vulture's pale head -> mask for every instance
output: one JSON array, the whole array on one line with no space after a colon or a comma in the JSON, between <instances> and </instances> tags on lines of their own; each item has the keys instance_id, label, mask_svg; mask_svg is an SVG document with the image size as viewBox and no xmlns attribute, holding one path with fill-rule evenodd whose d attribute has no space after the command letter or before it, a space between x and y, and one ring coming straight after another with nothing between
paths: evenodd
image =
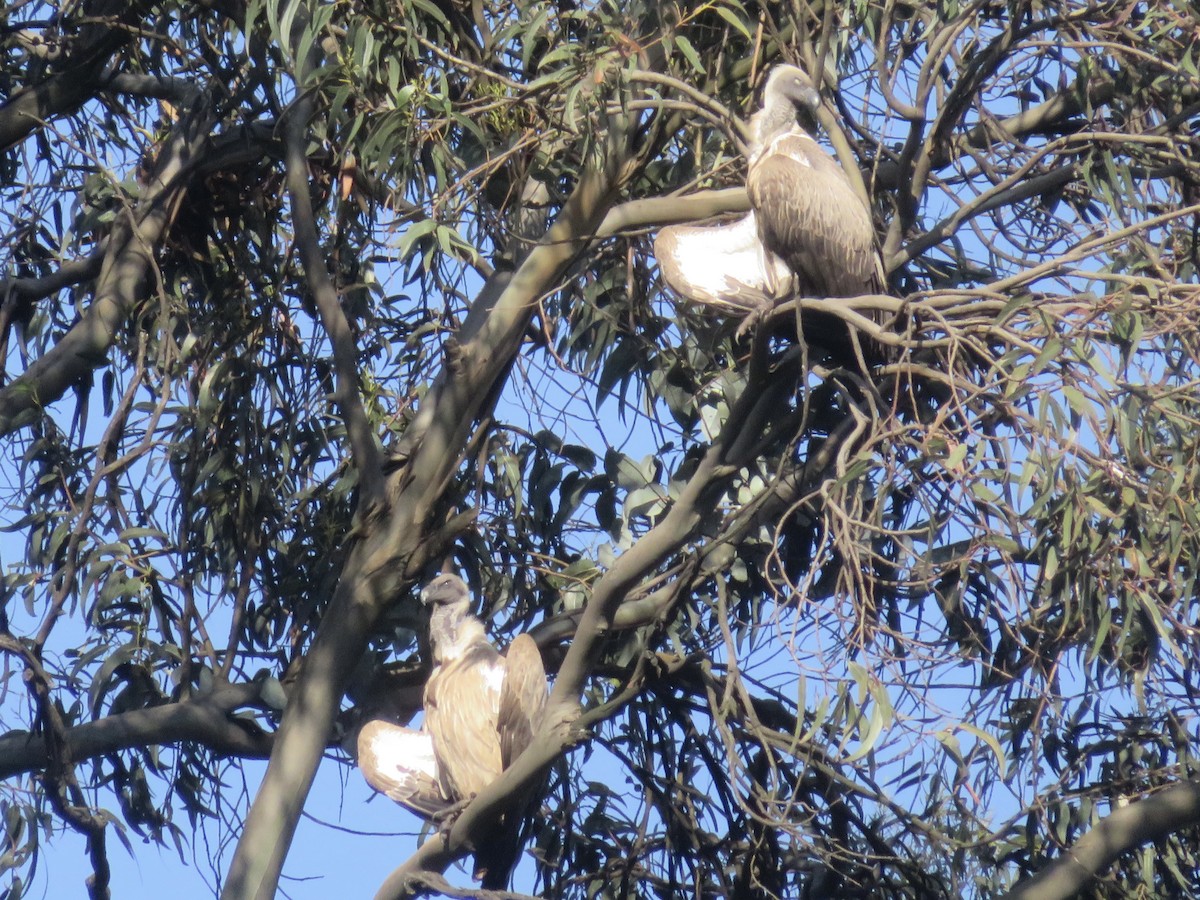
<instances>
[{"instance_id":1,"label":"vulture's pale head","mask_svg":"<svg viewBox=\"0 0 1200 900\"><path fill-rule=\"evenodd\" d=\"M440 664L462 655L479 642L487 643L486 634L482 624L471 613L472 598L468 587L462 579L453 574L442 574L433 579L421 592L420 596L423 604L430 607L430 637L435 663Z\"/></svg>"},{"instance_id":2,"label":"vulture's pale head","mask_svg":"<svg viewBox=\"0 0 1200 900\"><path fill-rule=\"evenodd\" d=\"M441 574L426 585L420 593L421 602L435 611L445 610L464 615L468 614L470 610L471 597L469 589L465 582L454 574Z\"/></svg>"},{"instance_id":3,"label":"vulture's pale head","mask_svg":"<svg viewBox=\"0 0 1200 900\"><path fill-rule=\"evenodd\" d=\"M791 64L782 64L774 67L769 74L763 93L761 109L752 117L750 125L753 139L749 155L750 163L754 162L772 140L782 134L795 131L798 126L808 129L815 127L820 98L811 81L803 70Z\"/></svg>"},{"instance_id":4,"label":"vulture's pale head","mask_svg":"<svg viewBox=\"0 0 1200 900\"><path fill-rule=\"evenodd\" d=\"M764 91L764 106L777 99L785 99L795 106L814 115L820 104L820 97L812 82L804 71L795 65L781 64L771 70Z\"/></svg>"}]
</instances>

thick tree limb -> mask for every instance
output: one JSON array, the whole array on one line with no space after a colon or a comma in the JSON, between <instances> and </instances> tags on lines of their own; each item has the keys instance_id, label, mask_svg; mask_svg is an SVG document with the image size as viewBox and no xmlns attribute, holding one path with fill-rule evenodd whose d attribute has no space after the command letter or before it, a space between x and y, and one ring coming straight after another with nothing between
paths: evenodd
<instances>
[{"instance_id":1,"label":"thick tree limb","mask_svg":"<svg viewBox=\"0 0 1200 900\"><path fill-rule=\"evenodd\" d=\"M222 753L247 758L262 758L268 755L273 742L270 734L258 734L229 717L235 710L259 705L260 687L253 683L222 686L207 694L160 706L130 711L66 729L64 735L70 759L76 762L131 748L184 741L193 741ZM11 732L0 737L0 779L44 769L52 762L43 735L24 732Z\"/></svg>"},{"instance_id":2,"label":"thick tree limb","mask_svg":"<svg viewBox=\"0 0 1200 900\"><path fill-rule=\"evenodd\" d=\"M336 593L318 631L288 705L266 775L251 808L222 893L225 898L273 899L288 849L350 675L380 614L399 594L409 588L430 560L441 554L454 535L449 529L438 529L434 514L445 484L456 469L472 422L509 370L540 297L557 283L578 252L586 245L609 206L624 163L624 153L613 150L602 168L588 168L554 224L500 292L483 291L470 311L458 336L447 347L447 361L415 420L411 456L397 475L392 504L375 527L364 527L364 538L351 552Z\"/></svg>"},{"instance_id":3,"label":"thick tree limb","mask_svg":"<svg viewBox=\"0 0 1200 900\"><path fill-rule=\"evenodd\" d=\"M88 28L84 46L73 52L64 69L36 84L17 91L0 107L0 154L16 145L49 120L73 112L101 90L101 74L114 54L130 39L132 33L129 29L100 26ZM91 16L101 17L117 13L130 22L140 19L141 5L108 0L88 11Z\"/></svg>"},{"instance_id":4,"label":"thick tree limb","mask_svg":"<svg viewBox=\"0 0 1200 900\"><path fill-rule=\"evenodd\" d=\"M179 78L131 73L117 73L108 77L103 84L104 89L120 93L152 98L169 100L177 106L191 106L196 100L199 94L199 88L194 82Z\"/></svg>"},{"instance_id":5,"label":"thick tree limb","mask_svg":"<svg viewBox=\"0 0 1200 900\"><path fill-rule=\"evenodd\" d=\"M1114 863L1120 855L1144 844L1160 840L1175 831L1200 824L1200 783L1187 781L1178 783L1146 798L1115 811L1101 821L1062 856L1005 895L1003 900L1065 900L1075 895Z\"/></svg>"},{"instance_id":6,"label":"thick tree limb","mask_svg":"<svg viewBox=\"0 0 1200 900\"><path fill-rule=\"evenodd\" d=\"M725 214L744 212L750 209L748 196L744 187L705 191L683 196L672 196L634 200L615 207L607 214L596 232L596 238L609 237L621 232L645 228L655 228L667 225L695 221Z\"/></svg>"},{"instance_id":7,"label":"thick tree limb","mask_svg":"<svg viewBox=\"0 0 1200 900\"><path fill-rule=\"evenodd\" d=\"M37 277L23 277L0 279L0 304L10 299L25 301L36 301L56 293L66 287L94 278L101 270L104 256L101 251L84 258L65 262L55 271L48 275Z\"/></svg>"}]
</instances>

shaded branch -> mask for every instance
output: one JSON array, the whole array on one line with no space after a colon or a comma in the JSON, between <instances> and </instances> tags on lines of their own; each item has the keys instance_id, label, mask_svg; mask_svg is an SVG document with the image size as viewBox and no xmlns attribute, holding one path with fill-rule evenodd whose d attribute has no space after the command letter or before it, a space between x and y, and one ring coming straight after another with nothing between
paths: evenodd
<instances>
[{"instance_id":1,"label":"shaded branch","mask_svg":"<svg viewBox=\"0 0 1200 900\"><path fill-rule=\"evenodd\" d=\"M1084 110L1083 96L1091 106L1105 105L1116 95L1116 87L1102 71L1089 77L1086 82L1081 79L1043 102L1018 114L998 120L990 120L975 126L964 134L930 148L929 166L931 170L939 170L950 164L956 157L970 149L985 150L994 146L998 139L1019 141L1031 135L1059 129ZM902 173L907 169L894 161L880 162L875 178L877 186L889 190L896 190L906 185ZM1080 128L1087 127L1086 123L1080 122Z\"/></svg>"},{"instance_id":2,"label":"shaded branch","mask_svg":"<svg viewBox=\"0 0 1200 900\"><path fill-rule=\"evenodd\" d=\"M255 682L219 687L210 693L164 705L131 711L65 729L64 738L69 758L76 762L136 747L192 741L224 754L245 758L265 758L274 742L269 734L258 732L229 717L236 710L259 705L260 688ZM0 737L0 779L46 769L51 763L50 754L42 735L25 732L10 732Z\"/></svg>"},{"instance_id":3,"label":"shaded branch","mask_svg":"<svg viewBox=\"0 0 1200 900\"><path fill-rule=\"evenodd\" d=\"M788 514L826 478L845 442L855 430L853 421L846 418L822 445L801 463L792 464L772 481L768 488L748 503L737 508L717 535L698 548L699 565L691 569L685 586L681 589L677 581L648 592L634 591L622 601L614 614L611 629L615 631L629 630L647 625L664 617L680 595L691 596L707 581L727 567L727 548L738 544L745 535L756 533L762 527L775 527L782 516ZM573 638L585 610L577 609L543 620L530 633L542 648Z\"/></svg>"},{"instance_id":4,"label":"shaded branch","mask_svg":"<svg viewBox=\"0 0 1200 900\"><path fill-rule=\"evenodd\" d=\"M148 98L169 100L177 106L191 106L199 96L200 90L194 82L178 78L131 73L115 73L104 80L103 89Z\"/></svg>"},{"instance_id":5,"label":"shaded branch","mask_svg":"<svg viewBox=\"0 0 1200 900\"><path fill-rule=\"evenodd\" d=\"M12 432L62 396L69 387L105 363L106 355L144 289L154 266L154 254L165 235L182 200L194 166L204 157L209 141L210 120L207 108L202 106L180 119L160 152L140 203L119 215L108 243L92 302L79 321L48 351L0 391L0 436Z\"/></svg>"},{"instance_id":6,"label":"shaded branch","mask_svg":"<svg viewBox=\"0 0 1200 900\"><path fill-rule=\"evenodd\" d=\"M19 90L0 106L0 153L13 147L50 120L73 112L98 93L101 88L101 74L113 56L132 36L128 29L103 26L87 29L95 35L92 40L71 55L66 67L36 84ZM131 4L110 0L89 11L90 16L103 16L119 10L122 19L133 21L140 17L141 3Z\"/></svg>"},{"instance_id":7,"label":"shaded branch","mask_svg":"<svg viewBox=\"0 0 1200 900\"><path fill-rule=\"evenodd\" d=\"M0 303L16 300L29 302L44 299L67 287L95 278L100 273L104 257L103 250L84 258L65 262L55 271L47 275L38 277L21 277L0 279Z\"/></svg>"},{"instance_id":8,"label":"shaded branch","mask_svg":"<svg viewBox=\"0 0 1200 900\"><path fill-rule=\"evenodd\" d=\"M333 397L345 422L352 455L367 508L382 501L383 493L382 454L362 403L358 365L358 351L350 324L339 302L337 291L329 274L321 247L310 195L308 161L306 153L307 131L314 107L311 95L307 93L297 101L287 117L285 129L285 161L287 186L291 207L295 240L308 284L325 331L332 345L336 378Z\"/></svg>"},{"instance_id":9,"label":"shaded branch","mask_svg":"<svg viewBox=\"0 0 1200 900\"><path fill-rule=\"evenodd\" d=\"M1087 886L1090 881L1104 872L1123 854L1141 845L1160 840L1173 832L1200 824L1200 784L1191 781L1177 783L1153 795L1115 811L1103 819L1061 857L1005 895L1002 900L1066 900Z\"/></svg>"},{"instance_id":10,"label":"shaded branch","mask_svg":"<svg viewBox=\"0 0 1200 900\"><path fill-rule=\"evenodd\" d=\"M745 212L750 209L748 196L744 187L697 192L684 196L675 195L629 201L613 208L605 217L596 231L596 238L606 238L622 232L640 229L701 220L725 214Z\"/></svg>"}]
</instances>

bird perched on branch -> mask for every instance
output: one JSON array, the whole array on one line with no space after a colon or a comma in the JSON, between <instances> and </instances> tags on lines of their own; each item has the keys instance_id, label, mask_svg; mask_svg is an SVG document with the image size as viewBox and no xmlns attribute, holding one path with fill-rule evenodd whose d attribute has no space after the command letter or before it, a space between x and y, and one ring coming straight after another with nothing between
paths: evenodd
<instances>
[{"instance_id":1,"label":"bird perched on branch","mask_svg":"<svg viewBox=\"0 0 1200 900\"><path fill-rule=\"evenodd\" d=\"M705 226L670 226L662 229L655 239L655 253L665 282L685 299L726 310L761 316L781 302L794 298L839 298L881 293L885 277L877 248L871 213L835 160L820 147L803 125L801 117L814 121L820 97L805 73L794 65L779 65L772 69L764 89L762 107L751 120L752 143L748 155L747 186L752 212L732 224ZM804 311L802 318L805 339L835 354L842 362L853 356L853 326L835 314Z\"/></svg>"},{"instance_id":2,"label":"bird perched on branch","mask_svg":"<svg viewBox=\"0 0 1200 900\"><path fill-rule=\"evenodd\" d=\"M747 185L760 239L766 251L783 262L796 282L771 288L777 294L780 287L806 297L851 297L880 292L884 285L883 267L877 251L873 217L838 164L803 127L798 112L808 116L814 122L821 99L805 73L794 65L780 65L771 70L764 92L762 108L752 121L756 151L749 161ZM769 265L764 270L769 280L775 270Z\"/></svg>"},{"instance_id":3,"label":"bird perched on branch","mask_svg":"<svg viewBox=\"0 0 1200 900\"><path fill-rule=\"evenodd\" d=\"M528 634L517 635L503 656L488 641L483 624L471 614L471 596L467 585L456 575L440 574L421 591L421 601L431 608L430 629L433 668L424 691L424 726L421 732L377 720L364 726L358 738L359 765L370 785L425 818L441 819L487 787L528 747L538 727L547 698L547 681L538 646ZM524 840L521 824L528 804L534 797L513 805L489 841L476 846L476 875L486 889L505 889Z\"/></svg>"},{"instance_id":4,"label":"bird perched on branch","mask_svg":"<svg viewBox=\"0 0 1200 900\"><path fill-rule=\"evenodd\" d=\"M425 727L431 737L440 772L440 784L443 795L452 800L467 800L492 782L527 747L540 720L547 696L546 676L536 644L529 635L518 635L502 657L488 641L482 623L470 613L471 597L466 584L455 575L442 574L421 590L421 601L431 607L430 634L434 665L424 693Z\"/></svg>"}]
</instances>

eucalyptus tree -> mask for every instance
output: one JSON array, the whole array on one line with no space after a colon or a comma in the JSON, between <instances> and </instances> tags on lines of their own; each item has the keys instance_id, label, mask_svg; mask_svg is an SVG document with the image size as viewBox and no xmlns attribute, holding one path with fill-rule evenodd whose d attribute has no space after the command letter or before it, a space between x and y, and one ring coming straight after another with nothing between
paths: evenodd
<instances>
[{"instance_id":1,"label":"eucalyptus tree","mask_svg":"<svg viewBox=\"0 0 1200 900\"><path fill-rule=\"evenodd\" d=\"M517 763L410 857L401 847L381 896L433 890L515 799L551 774L532 842L538 890L552 896L632 895L949 897L1171 894L1197 882L1197 553L1200 102L1194 11L1184 2L603 2L78 2L12 2L0 13L3 270L0 286L0 435L4 435L3 650L9 680L0 745L6 848L14 896L54 822L86 836L92 896L108 895L112 790L125 826L155 839L188 838L229 795L220 773L231 760L270 757L227 869L226 897L272 897L315 770L370 718L410 719L427 670L416 589L447 562L474 587L497 645L531 631L555 680L543 727ZM650 249L656 228L745 212L745 123L764 73L779 60L800 64L820 91L823 139L874 211L889 290L834 304L797 297L743 333L722 311L681 305L662 287ZM805 311L841 316L890 353L871 370L835 367L795 338ZM599 756L625 773L602 785L591 767Z\"/></svg>"}]
</instances>

